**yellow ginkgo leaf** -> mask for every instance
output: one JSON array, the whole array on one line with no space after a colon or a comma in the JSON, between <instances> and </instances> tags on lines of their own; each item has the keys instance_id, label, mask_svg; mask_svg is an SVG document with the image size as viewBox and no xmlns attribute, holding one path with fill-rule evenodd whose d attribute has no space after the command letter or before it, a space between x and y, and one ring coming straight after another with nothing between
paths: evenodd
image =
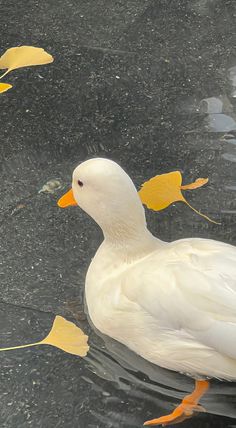
<instances>
[{"instance_id":1,"label":"yellow ginkgo leaf","mask_svg":"<svg viewBox=\"0 0 236 428\"><path fill-rule=\"evenodd\" d=\"M44 344L48 344L54 346L63 350L66 352L76 355L82 356L86 356L89 349L87 342L89 338L83 332L83 331L74 324L66 320L60 316L56 316L52 328L50 332L46 338L39 343Z\"/></svg>"},{"instance_id":2,"label":"yellow ginkgo leaf","mask_svg":"<svg viewBox=\"0 0 236 428\"><path fill-rule=\"evenodd\" d=\"M13 47L7 50L0 58L0 69L8 69L0 78L1 78L11 71L18 68L32 66L47 64L53 62L53 57L41 48L30 46L22 46L18 47Z\"/></svg>"},{"instance_id":3,"label":"yellow ginkgo leaf","mask_svg":"<svg viewBox=\"0 0 236 428\"><path fill-rule=\"evenodd\" d=\"M11 87L12 89L12 85L10 84L4 83L0 83L0 93L2 93L8 91Z\"/></svg>"},{"instance_id":4,"label":"yellow ginkgo leaf","mask_svg":"<svg viewBox=\"0 0 236 428\"><path fill-rule=\"evenodd\" d=\"M164 209L174 202L179 201L183 201L184 203L184 198L181 192L182 177L180 171L175 171L166 174L158 175L152 178L143 184L139 192L139 195L143 203L149 208L156 211L159 211Z\"/></svg>"},{"instance_id":5,"label":"yellow ginkgo leaf","mask_svg":"<svg viewBox=\"0 0 236 428\"><path fill-rule=\"evenodd\" d=\"M142 202L145 205L150 209L157 211L163 210L173 203L179 201L186 203L191 209L201 216L205 218L209 221L214 223L219 224L205 215L201 213L191 206L184 197L181 190L189 190L201 187L208 182L208 179L198 179L193 183L188 185L182 186L182 174L178 171L174 171L166 174L158 175L152 178L143 184L142 185L139 191L139 195Z\"/></svg>"},{"instance_id":6,"label":"yellow ginkgo leaf","mask_svg":"<svg viewBox=\"0 0 236 428\"><path fill-rule=\"evenodd\" d=\"M61 349L66 352L72 354L83 357L87 355L89 348L87 341L88 341L88 336L85 335L81 329L71 322L67 321L67 320L60 316L56 316L52 327L49 333L46 338L39 342L11 347L5 348L0 348L0 351L5 351L18 349L30 347L38 345L51 345Z\"/></svg>"}]
</instances>

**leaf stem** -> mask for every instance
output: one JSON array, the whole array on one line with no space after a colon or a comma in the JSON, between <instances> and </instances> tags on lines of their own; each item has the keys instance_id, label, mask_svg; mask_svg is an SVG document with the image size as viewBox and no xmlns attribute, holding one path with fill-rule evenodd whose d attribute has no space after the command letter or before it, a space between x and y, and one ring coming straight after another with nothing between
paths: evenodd
<instances>
[{"instance_id":1,"label":"leaf stem","mask_svg":"<svg viewBox=\"0 0 236 428\"><path fill-rule=\"evenodd\" d=\"M2 351L6 351L19 349L24 348L35 346L41 344L41 342L36 342L38 343L35 343L23 345L16 346L14 347L0 348L0 352Z\"/></svg>"},{"instance_id":2,"label":"leaf stem","mask_svg":"<svg viewBox=\"0 0 236 428\"><path fill-rule=\"evenodd\" d=\"M215 224L220 225L222 224L219 222L217 222L209 217L207 215L203 214L196 209L187 202L187 200L184 200L184 201L193 211L207 220Z\"/></svg>"},{"instance_id":3,"label":"leaf stem","mask_svg":"<svg viewBox=\"0 0 236 428\"><path fill-rule=\"evenodd\" d=\"M1 79L12 70L8 69L7 68L6 72L5 72L0 76L0 80Z\"/></svg>"}]
</instances>

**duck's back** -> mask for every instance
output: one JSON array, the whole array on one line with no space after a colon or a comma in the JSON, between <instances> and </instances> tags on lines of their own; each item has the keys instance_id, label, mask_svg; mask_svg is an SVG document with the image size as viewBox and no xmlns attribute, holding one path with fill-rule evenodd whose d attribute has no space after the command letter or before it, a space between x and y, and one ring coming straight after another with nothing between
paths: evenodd
<instances>
[{"instance_id":1,"label":"duck's back","mask_svg":"<svg viewBox=\"0 0 236 428\"><path fill-rule=\"evenodd\" d=\"M128 346L151 361L174 370L202 373L223 378L236 378L236 248L220 242L201 239L185 239L158 247L158 249L145 256L129 262L124 261L123 266L116 265L113 257L102 260L102 251L98 256L88 275L87 300L92 313L96 315L96 327ZM97 292L90 290L97 277ZM211 358L211 368L207 361ZM99 262L101 267L99 279Z\"/></svg>"}]
</instances>

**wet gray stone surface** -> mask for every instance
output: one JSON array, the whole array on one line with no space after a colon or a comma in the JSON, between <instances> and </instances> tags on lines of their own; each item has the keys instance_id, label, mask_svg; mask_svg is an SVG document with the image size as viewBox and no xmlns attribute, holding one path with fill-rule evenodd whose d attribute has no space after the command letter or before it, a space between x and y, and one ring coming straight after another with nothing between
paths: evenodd
<instances>
[{"instance_id":1,"label":"wet gray stone surface","mask_svg":"<svg viewBox=\"0 0 236 428\"><path fill-rule=\"evenodd\" d=\"M39 2L22 0L19 4L3 0L1 6L3 21L1 36L1 54L9 47L26 44L42 47L55 57L54 63L42 67L19 69L3 79L14 87L0 97L1 137L0 152L1 190L0 215L0 348L34 342L43 338L50 329L55 314L60 314L75 322L90 335L91 351L86 359L81 359L50 347L40 347L1 353L0 426L4 428L51 427L82 428L141 427L144 420L169 412L192 387L192 379L152 366L123 347L93 331L84 315L83 298L84 277L92 256L102 239L102 234L90 218L79 209L60 210L55 203L69 185L72 170L80 162L91 157L102 156L118 161L132 177L137 187L148 178L158 173L181 170L185 184L199 177L209 177L210 182L207 187L185 194L189 202L204 213L221 222L220 226L207 222L181 203L159 213L147 212L150 229L163 240L172 240L184 237L201 236L236 244L236 180L235 169L236 163L235 28L236 6L234 0L156 1L59 1ZM202 403L208 412L184 423L186 427L230 427L235 425L236 411L236 388L234 384L216 382ZM49 193L40 190L51 180L60 183Z\"/></svg>"}]
</instances>

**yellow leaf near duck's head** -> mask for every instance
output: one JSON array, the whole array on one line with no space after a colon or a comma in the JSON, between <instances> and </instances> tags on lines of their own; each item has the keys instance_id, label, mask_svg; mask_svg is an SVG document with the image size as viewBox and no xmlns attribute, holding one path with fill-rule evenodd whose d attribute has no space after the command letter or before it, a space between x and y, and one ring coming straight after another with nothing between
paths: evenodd
<instances>
[{"instance_id":1,"label":"yellow leaf near duck's head","mask_svg":"<svg viewBox=\"0 0 236 428\"><path fill-rule=\"evenodd\" d=\"M221 224L211 219L207 216L201 213L189 204L182 194L180 190L191 190L199 188L208 183L208 178L199 178L193 183L186 185L182 185L182 174L178 171L168 173L164 174L155 176L143 184L142 184L141 188L138 193L143 204L144 204L150 209L157 211L163 210L173 203L180 201L186 204L195 212L212 223Z\"/></svg>"},{"instance_id":2,"label":"yellow leaf near duck's head","mask_svg":"<svg viewBox=\"0 0 236 428\"><path fill-rule=\"evenodd\" d=\"M12 88L12 85L10 84L4 83L0 83L0 93L3 93L7 91L11 88Z\"/></svg>"},{"instance_id":3,"label":"yellow leaf near duck's head","mask_svg":"<svg viewBox=\"0 0 236 428\"><path fill-rule=\"evenodd\" d=\"M180 171L175 171L166 174L158 175L152 178L143 184L139 191L139 195L143 204L144 204L150 209L157 211L163 210L164 209L174 202L179 201L185 201L180 189L182 182L182 177Z\"/></svg>"},{"instance_id":4,"label":"yellow leaf near duck's head","mask_svg":"<svg viewBox=\"0 0 236 428\"><path fill-rule=\"evenodd\" d=\"M87 355L89 348L87 341L88 341L88 336L85 335L81 329L71 322L67 321L67 320L60 316L56 316L51 330L46 338L39 343L42 344L46 344L54 346L61 349L66 352L83 357Z\"/></svg>"}]
</instances>

